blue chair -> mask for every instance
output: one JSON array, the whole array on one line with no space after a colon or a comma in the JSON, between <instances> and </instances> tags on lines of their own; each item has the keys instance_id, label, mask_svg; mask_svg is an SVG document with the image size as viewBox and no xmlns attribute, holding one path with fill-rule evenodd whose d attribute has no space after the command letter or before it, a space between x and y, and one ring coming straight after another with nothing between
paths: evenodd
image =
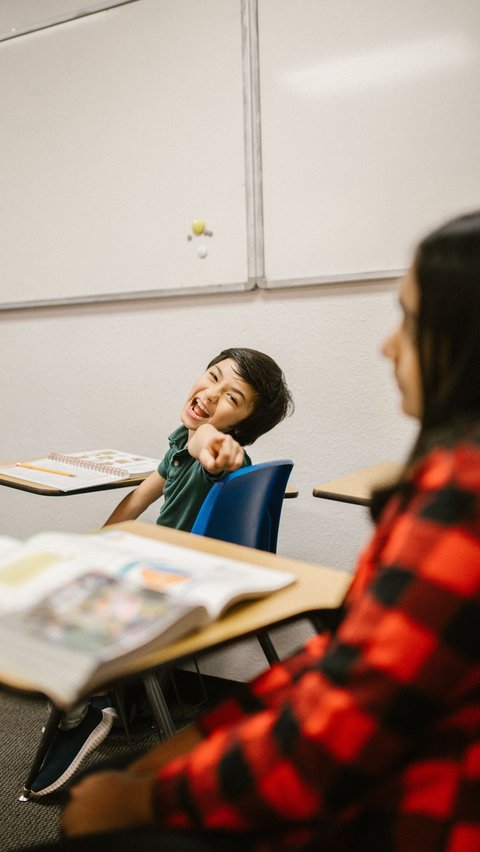
<instances>
[{"instance_id":1,"label":"blue chair","mask_svg":"<svg viewBox=\"0 0 480 852\"><path fill-rule=\"evenodd\" d=\"M275 460L239 469L226 475L212 486L200 509L191 531L195 534L276 553L279 524L287 484L293 465L292 460ZM175 730L164 696L154 671L143 675L142 679L161 735L170 736ZM267 632L262 630L256 635L269 664L278 661L279 657Z\"/></svg>"},{"instance_id":2,"label":"blue chair","mask_svg":"<svg viewBox=\"0 0 480 852\"><path fill-rule=\"evenodd\" d=\"M192 533L276 553L279 524L287 484L293 465L292 460L276 460L241 468L227 475L213 485L204 501L192 528Z\"/></svg>"},{"instance_id":3,"label":"blue chair","mask_svg":"<svg viewBox=\"0 0 480 852\"><path fill-rule=\"evenodd\" d=\"M292 460L276 460L241 468L227 475L213 485L204 501L192 528L192 533L275 553L277 546L279 524L284 500L286 487L293 465ZM270 665L280 659L266 630L256 635Z\"/></svg>"}]
</instances>

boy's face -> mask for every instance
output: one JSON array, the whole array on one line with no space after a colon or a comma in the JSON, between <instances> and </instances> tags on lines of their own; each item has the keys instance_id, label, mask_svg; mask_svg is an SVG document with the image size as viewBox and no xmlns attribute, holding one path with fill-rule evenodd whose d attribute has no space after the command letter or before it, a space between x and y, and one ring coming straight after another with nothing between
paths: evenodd
<instances>
[{"instance_id":1,"label":"boy's face","mask_svg":"<svg viewBox=\"0 0 480 852\"><path fill-rule=\"evenodd\" d=\"M235 363L232 359L228 358L212 366L197 379L192 388L183 407L181 414L182 423L190 430L195 431L200 425L208 423L220 431L227 432L239 422L246 419L254 411L255 393L251 385L239 377L235 370Z\"/></svg>"}]
</instances>

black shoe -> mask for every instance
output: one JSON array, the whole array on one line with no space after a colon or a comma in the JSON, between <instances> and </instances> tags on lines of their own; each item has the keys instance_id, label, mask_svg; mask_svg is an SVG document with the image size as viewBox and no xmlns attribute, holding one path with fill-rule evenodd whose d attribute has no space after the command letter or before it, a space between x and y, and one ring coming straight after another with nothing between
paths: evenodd
<instances>
[{"instance_id":1,"label":"black shoe","mask_svg":"<svg viewBox=\"0 0 480 852\"><path fill-rule=\"evenodd\" d=\"M32 798L37 798L48 795L62 788L70 779L77 770L84 759L101 744L111 730L115 714L112 707L99 708L90 704L86 715L79 725L69 730L57 729L54 739L48 750L38 775L31 784L30 791Z\"/></svg>"}]
</instances>

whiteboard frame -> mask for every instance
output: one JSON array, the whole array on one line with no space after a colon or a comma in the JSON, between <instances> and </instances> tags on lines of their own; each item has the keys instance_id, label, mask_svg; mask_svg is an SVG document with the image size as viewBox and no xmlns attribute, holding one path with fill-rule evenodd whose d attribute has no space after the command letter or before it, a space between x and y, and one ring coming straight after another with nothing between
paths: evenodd
<instances>
[{"instance_id":1,"label":"whiteboard frame","mask_svg":"<svg viewBox=\"0 0 480 852\"><path fill-rule=\"evenodd\" d=\"M78 11L65 12L45 19L36 23L27 24L20 27L16 26L4 31L0 30L0 42L19 37L39 30L46 29L74 20L89 16L116 7L131 4L140 0L99 0L87 9L82 5Z\"/></svg>"},{"instance_id":2,"label":"whiteboard frame","mask_svg":"<svg viewBox=\"0 0 480 852\"><path fill-rule=\"evenodd\" d=\"M361 282L366 283L382 280L397 279L403 276L407 272L406 268L402 269L390 269L355 273L335 274L304 278L276 279L264 279L258 286L262 289L282 289L292 287L311 287L324 285Z\"/></svg>"},{"instance_id":3,"label":"whiteboard frame","mask_svg":"<svg viewBox=\"0 0 480 852\"><path fill-rule=\"evenodd\" d=\"M243 68L244 110L244 134L246 183L248 267L248 276L254 287L260 286L264 279L265 270L263 232L264 228L263 207L261 128L260 91L259 75L260 71L258 34L258 0L242 0L242 46Z\"/></svg>"},{"instance_id":4,"label":"whiteboard frame","mask_svg":"<svg viewBox=\"0 0 480 852\"><path fill-rule=\"evenodd\" d=\"M37 308L59 307L73 305L109 303L114 303L140 300L175 298L179 296L184 296L188 297L205 295L235 293L250 291L256 288L256 283L246 282L209 285L175 288L167 288L138 291L128 291L116 293L100 294L93 294L86 296L76 296L61 298L27 300L16 302L0 303L0 312Z\"/></svg>"}]
</instances>

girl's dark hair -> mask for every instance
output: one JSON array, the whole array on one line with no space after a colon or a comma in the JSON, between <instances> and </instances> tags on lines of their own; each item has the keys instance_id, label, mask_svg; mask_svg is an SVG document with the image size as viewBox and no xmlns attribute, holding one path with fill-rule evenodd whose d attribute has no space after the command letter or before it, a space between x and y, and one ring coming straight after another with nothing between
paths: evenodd
<instances>
[{"instance_id":1,"label":"girl's dark hair","mask_svg":"<svg viewBox=\"0 0 480 852\"><path fill-rule=\"evenodd\" d=\"M444 425L452 416L479 415L480 406L480 212L475 212L452 220L426 237L418 246L414 261L414 270L419 289L418 346L423 394L422 432Z\"/></svg>"},{"instance_id":2,"label":"girl's dark hair","mask_svg":"<svg viewBox=\"0 0 480 852\"><path fill-rule=\"evenodd\" d=\"M235 364L235 371L239 377L250 384L254 390L256 395L254 409L251 415L244 420L235 425L231 432L232 436L243 446L251 444L261 435L270 430L294 410L293 400L282 371L273 359L264 353L248 348L230 348L223 351L208 363L207 369L226 359L232 359Z\"/></svg>"},{"instance_id":3,"label":"girl's dark hair","mask_svg":"<svg viewBox=\"0 0 480 852\"><path fill-rule=\"evenodd\" d=\"M453 219L426 236L419 244L414 257L413 269L419 289L419 305L417 337L423 400L423 409L419 434L407 462L406 471L433 446L440 444L448 445L470 430L474 422L480 420L480 210ZM395 488L376 493L372 502L372 512L376 517L391 492L402 485L403 477Z\"/></svg>"}]
</instances>

